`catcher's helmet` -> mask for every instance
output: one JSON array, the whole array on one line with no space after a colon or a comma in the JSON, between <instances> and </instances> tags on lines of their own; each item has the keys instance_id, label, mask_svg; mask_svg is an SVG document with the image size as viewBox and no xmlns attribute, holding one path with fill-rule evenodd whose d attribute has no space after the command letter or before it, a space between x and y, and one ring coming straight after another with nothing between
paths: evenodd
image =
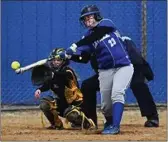
<instances>
[{"instance_id":1,"label":"catcher's helmet","mask_svg":"<svg viewBox=\"0 0 168 142\"><path fill-rule=\"evenodd\" d=\"M57 55L61 54L59 53L65 52L65 49L63 48L56 48L50 53L49 57L50 61L48 62L50 67L58 71L59 70L63 67L68 65L69 64L69 60L67 59L58 58ZM56 60L58 61L58 60L62 62L59 64L57 62L57 66L56 64L54 64L55 59Z\"/></svg>"},{"instance_id":2,"label":"catcher's helmet","mask_svg":"<svg viewBox=\"0 0 168 142\"><path fill-rule=\"evenodd\" d=\"M83 21L81 20L83 20L85 16L90 15L92 15L93 14L95 18L96 21L100 21L102 18L100 14L100 12L97 6L95 5L87 5L89 6L85 6L81 11L81 15L79 20Z\"/></svg>"},{"instance_id":3,"label":"catcher's helmet","mask_svg":"<svg viewBox=\"0 0 168 142\"><path fill-rule=\"evenodd\" d=\"M54 58L59 54L66 51L65 50L64 48L56 48L54 49L53 49L49 56L49 59L53 59Z\"/></svg>"}]
</instances>

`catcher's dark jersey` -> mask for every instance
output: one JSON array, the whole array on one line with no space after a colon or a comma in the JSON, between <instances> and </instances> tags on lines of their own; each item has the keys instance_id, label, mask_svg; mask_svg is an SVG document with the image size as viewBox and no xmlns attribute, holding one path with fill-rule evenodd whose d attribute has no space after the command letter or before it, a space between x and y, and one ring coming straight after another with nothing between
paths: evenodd
<instances>
[{"instance_id":1,"label":"catcher's dark jersey","mask_svg":"<svg viewBox=\"0 0 168 142\"><path fill-rule=\"evenodd\" d=\"M52 91L57 95L60 101L65 101L69 104L74 104L82 101L83 100L83 96L79 89L77 88L79 88L76 76L74 72L70 67L66 66L60 71L53 71L54 74L52 80L49 81L45 83L44 84L43 86L39 88L42 92L47 91L50 89Z\"/></svg>"}]
</instances>

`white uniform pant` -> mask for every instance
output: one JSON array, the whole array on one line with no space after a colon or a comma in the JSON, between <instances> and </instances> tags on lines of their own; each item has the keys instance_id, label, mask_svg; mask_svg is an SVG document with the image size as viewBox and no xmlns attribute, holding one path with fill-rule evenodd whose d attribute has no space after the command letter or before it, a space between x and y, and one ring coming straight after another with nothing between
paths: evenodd
<instances>
[{"instance_id":1,"label":"white uniform pant","mask_svg":"<svg viewBox=\"0 0 168 142\"><path fill-rule=\"evenodd\" d=\"M134 69L132 64L130 64L130 65L118 68L114 68L105 70L99 70L99 79L98 77L100 84L101 102L101 106L102 112L104 115L105 116L112 116L112 104L116 103L114 102L119 102L124 104L125 103L125 99L124 97L126 89L129 87L131 80L133 75Z\"/></svg>"}]
</instances>

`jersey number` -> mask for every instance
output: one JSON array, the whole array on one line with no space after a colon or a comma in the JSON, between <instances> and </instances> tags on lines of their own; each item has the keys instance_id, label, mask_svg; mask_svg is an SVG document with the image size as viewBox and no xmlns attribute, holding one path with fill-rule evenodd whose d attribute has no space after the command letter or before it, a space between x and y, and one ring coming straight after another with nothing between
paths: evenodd
<instances>
[{"instance_id":1,"label":"jersey number","mask_svg":"<svg viewBox=\"0 0 168 142\"><path fill-rule=\"evenodd\" d=\"M116 46L116 40L115 42L114 38L112 38L108 40L108 42L112 48L115 44Z\"/></svg>"}]
</instances>

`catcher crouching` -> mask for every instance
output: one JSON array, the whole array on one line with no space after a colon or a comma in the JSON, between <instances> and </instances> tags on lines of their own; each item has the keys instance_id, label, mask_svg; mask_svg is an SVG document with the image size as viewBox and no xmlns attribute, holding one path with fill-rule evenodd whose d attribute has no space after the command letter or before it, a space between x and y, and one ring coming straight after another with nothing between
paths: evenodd
<instances>
[{"instance_id":1,"label":"catcher crouching","mask_svg":"<svg viewBox=\"0 0 168 142\"><path fill-rule=\"evenodd\" d=\"M54 96L46 96L41 99L40 100L40 108L50 123L52 125L47 128L50 129L55 129L59 130L63 129L63 123L59 116L63 117L68 121L74 126L80 126L82 130L83 129L95 129L95 125L93 121L85 116L85 115L82 111L83 96L79 88L78 81L77 83L77 78L73 70L69 67L68 68L69 62L70 61L66 59L56 58L59 53L64 52L64 48L57 48L52 51L52 52L49 57L51 60L45 65L40 66L33 69L32 72L32 84L39 87L35 92L35 96L36 98L40 98L40 94L43 92L50 90L54 93Z\"/></svg>"}]
</instances>

